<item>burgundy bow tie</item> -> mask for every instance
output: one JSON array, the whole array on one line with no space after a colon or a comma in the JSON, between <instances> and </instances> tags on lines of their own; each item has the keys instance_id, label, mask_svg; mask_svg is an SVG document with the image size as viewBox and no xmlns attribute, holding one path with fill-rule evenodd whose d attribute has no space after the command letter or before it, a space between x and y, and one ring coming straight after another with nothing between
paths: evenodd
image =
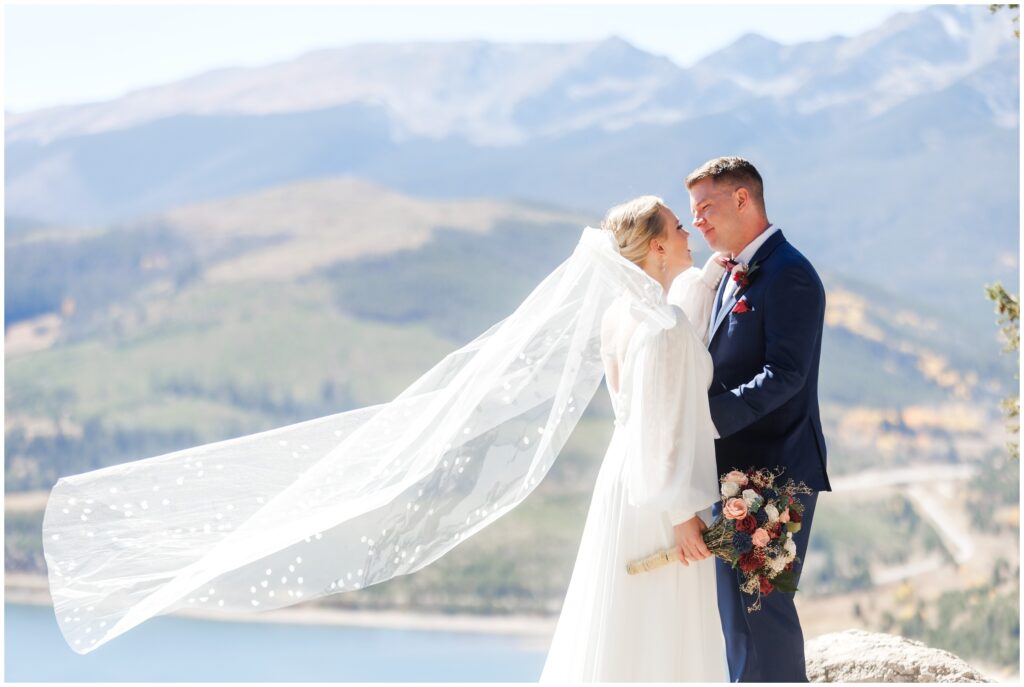
<instances>
[{"instance_id":1,"label":"burgundy bow tie","mask_svg":"<svg viewBox=\"0 0 1024 687\"><path fill-rule=\"evenodd\" d=\"M741 264L737 261L732 259L723 257L722 262L723 265L728 272L732 272L732 270Z\"/></svg>"}]
</instances>

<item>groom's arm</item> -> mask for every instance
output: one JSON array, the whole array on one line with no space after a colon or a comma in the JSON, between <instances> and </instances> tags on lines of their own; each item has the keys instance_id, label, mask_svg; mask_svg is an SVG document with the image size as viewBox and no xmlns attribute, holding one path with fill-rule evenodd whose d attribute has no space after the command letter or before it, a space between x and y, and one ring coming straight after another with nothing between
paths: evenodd
<instances>
[{"instance_id":1,"label":"groom's arm","mask_svg":"<svg viewBox=\"0 0 1024 687\"><path fill-rule=\"evenodd\" d=\"M774 277L767 287L764 302L763 322L765 341L765 363L761 372L747 382L729 391L710 398L710 409L714 425L721 437L726 437L744 428L782 405L803 388L812 364L824 321L825 299L824 291L816 275L799 265L793 265Z\"/></svg>"}]
</instances>

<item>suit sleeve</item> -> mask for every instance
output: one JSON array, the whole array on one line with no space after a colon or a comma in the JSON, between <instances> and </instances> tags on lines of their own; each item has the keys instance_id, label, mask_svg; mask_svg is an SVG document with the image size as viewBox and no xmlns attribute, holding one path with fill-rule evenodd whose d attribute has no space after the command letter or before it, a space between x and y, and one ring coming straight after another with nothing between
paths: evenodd
<instances>
[{"instance_id":1,"label":"suit sleeve","mask_svg":"<svg viewBox=\"0 0 1024 687\"><path fill-rule=\"evenodd\" d=\"M765 362L761 372L745 383L724 393L711 397L710 408L714 424L721 437L726 437L746 427L785 403L804 387L823 328L825 305L825 292L816 275L801 265L793 265L774 276L768 286L763 303L762 323L765 341Z\"/></svg>"}]
</instances>

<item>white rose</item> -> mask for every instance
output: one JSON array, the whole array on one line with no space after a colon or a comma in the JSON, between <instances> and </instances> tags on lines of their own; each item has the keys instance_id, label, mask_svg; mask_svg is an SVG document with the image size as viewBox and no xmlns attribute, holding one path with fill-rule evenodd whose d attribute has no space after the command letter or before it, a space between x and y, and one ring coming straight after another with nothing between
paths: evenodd
<instances>
[{"instance_id":1,"label":"white rose","mask_svg":"<svg viewBox=\"0 0 1024 687\"><path fill-rule=\"evenodd\" d=\"M723 483L720 491L724 497L729 498L737 496L740 492L740 486L733 482L727 482Z\"/></svg>"},{"instance_id":2,"label":"white rose","mask_svg":"<svg viewBox=\"0 0 1024 687\"><path fill-rule=\"evenodd\" d=\"M748 508L752 508L756 502L760 501L761 497L752 489L747 489L742 491L742 498L747 504Z\"/></svg>"},{"instance_id":3,"label":"white rose","mask_svg":"<svg viewBox=\"0 0 1024 687\"><path fill-rule=\"evenodd\" d=\"M797 552L797 548L795 543L791 537L786 539L785 543L783 544L783 548L788 556L789 560L793 560L796 556Z\"/></svg>"},{"instance_id":4,"label":"white rose","mask_svg":"<svg viewBox=\"0 0 1024 687\"><path fill-rule=\"evenodd\" d=\"M775 506L771 504L767 504L764 509L766 515L767 515L769 523L773 523L777 521L779 517L779 512Z\"/></svg>"},{"instance_id":5,"label":"white rose","mask_svg":"<svg viewBox=\"0 0 1024 687\"><path fill-rule=\"evenodd\" d=\"M770 569L776 573L782 572L790 561L784 556L779 556L774 558L769 559L768 562Z\"/></svg>"}]
</instances>

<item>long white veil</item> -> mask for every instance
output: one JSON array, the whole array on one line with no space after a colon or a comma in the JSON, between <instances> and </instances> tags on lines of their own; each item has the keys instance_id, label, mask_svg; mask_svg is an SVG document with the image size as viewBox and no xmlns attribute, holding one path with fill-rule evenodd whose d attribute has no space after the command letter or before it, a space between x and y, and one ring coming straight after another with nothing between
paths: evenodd
<instances>
[{"instance_id":1,"label":"long white veil","mask_svg":"<svg viewBox=\"0 0 1024 687\"><path fill-rule=\"evenodd\" d=\"M614 299L628 292L635 310L662 328L676 321L655 281L619 254L611 232L587 227L572 255L549 275L510 316L448 356L391 402L60 479L51 492L43 523L44 552L58 625L73 651L87 653L153 616L187 608L263 611L371 585L428 565L520 503L544 478L604 376L599 348L601 316Z\"/></svg>"}]
</instances>

